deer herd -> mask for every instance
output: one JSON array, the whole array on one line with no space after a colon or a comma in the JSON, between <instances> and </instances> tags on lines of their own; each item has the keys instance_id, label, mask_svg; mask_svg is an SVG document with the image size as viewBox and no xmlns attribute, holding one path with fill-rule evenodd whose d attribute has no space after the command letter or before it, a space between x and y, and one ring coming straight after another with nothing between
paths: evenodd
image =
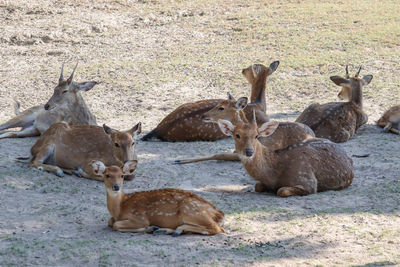
<instances>
[{"instance_id":1,"label":"deer herd","mask_svg":"<svg viewBox=\"0 0 400 267\"><path fill-rule=\"evenodd\" d=\"M330 77L333 83L341 87L338 97L346 102L314 103L308 106L294 122L271 122L266 112L266 84L268 77L277 70L280 61L274 61L267 67L261 64L255 64L241 71L251 86L250 102L247 97L234 98L229 92L227 99L209 99L181 105L162 120L157 127L140 139L146 141L154 139L168 142L213 141L232 136L235 144L235 150L231 153L221 153L210 156L175 160L176 165L211 160L240 161L250 176L257 180L255 192L271 192L281 197L300 196L328 190L340 190L350 186L354 177L353 161L337 143L345 142L354 136L359 128L369 120L363 109L363 87L371 82L373 75L360 76L361 66L352 78L346 65L346 77L334 76ZM225 214L206 200L191 192L170 188L126 194L122 190L124 180L133 180L138 161L135 151L135 139L141 132L141 122L122 132L104 125L98 126L95 118L86 105L80 93L92 89L98 82L92 81L78 83L73 80L77 64L66 81L63 76L63 63L58 83L52 96L46 104L33 107L21 112L19 102L15 104L15 117L0 126L0 139L9 138L39 136L32 148L30 157L16 159L17 161L26 162L32 167L63 177L65 173L104 182L107 196L107 207L111 215L108 224L114 231L133 232L148 232L177 236L183 233L193 233L212 235L225 232L221 225ZM387 110L376 123L385 132L400 134L400 104Z\"/></svg>"}]
</instances>

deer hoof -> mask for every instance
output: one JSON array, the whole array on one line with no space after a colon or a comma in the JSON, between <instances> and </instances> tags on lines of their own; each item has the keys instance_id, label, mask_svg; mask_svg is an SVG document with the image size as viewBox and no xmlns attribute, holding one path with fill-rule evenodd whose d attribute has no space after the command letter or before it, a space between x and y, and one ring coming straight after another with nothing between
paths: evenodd
<instances>
[{"instance_id":1,"label":"deer hoof","mask_svg":"<svg viewBox=\"0 0 400 267\"><path fill-rule=\"evenodd\" d=\"M175 159L174 164L181 164L181 160L176 160Z\"/></svg>"},{"instance_id":2,"label":"deer hoof","mask_svg":"<svg viewBox=\"0 0 400 267\"><path fill-rule=\"evenodd\" d=\"M154 233L152 234L157 235L164 235L168 234L168 231L164 229L158 229L152 232Z\"/></svg>"},{"instance_id":3,"label":"deer hoof","mask_svg":"<svg viewBox=\"0 0 400 267\"><path fill-rule=\"evenodd\" d=\"M181 233L179 232L173 232L172 237L177 237L181 235Z\"/></svg>"},{"instance_id":4,"label":"deer hoof","mask_svg":"<svg viewBox=\"0 0 400 267\"><path fill-rule=\"evenodd\" d=\"M45 169L41 166L40 166L36 168L40 171L43 171Z\"/></svg>"},{"instance_id":5,"label":"deer hoof","mask_svg":"<svg viewBox=\"0 0 400 267\"><path fill-rule=\"evenodd\" d=\"M153 232L159 230L160 228L161 227L153 226L149 226L149 227Z\"/></svg>"},{"instance_id":6,"label":"deer hoof","mask_svg":"<svg viewBox=\"0 0 400 267\"><path fill-rule=\"evenodd\" d=\"M64 177L65 175L62 170L57 170L55 174L59 177Z\"/></svg>"}]
</instances>

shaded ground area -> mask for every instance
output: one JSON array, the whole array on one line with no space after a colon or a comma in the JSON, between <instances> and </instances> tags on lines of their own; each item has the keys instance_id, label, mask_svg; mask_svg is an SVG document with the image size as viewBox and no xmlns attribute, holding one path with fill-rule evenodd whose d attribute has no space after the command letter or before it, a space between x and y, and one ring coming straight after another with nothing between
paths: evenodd
<instances>
[{"instance_id":1,"label":"shaded ground area","mask_svg":"<svg viewBox=\"0 0 400 267\"><path fill-rule=\"evenodd\" d=\"M353 157L356 173L353 185L344 191L321 193L304 197L281 199L272 195L254 193L255 181L247 175L240 163L211 162L180 166L171 164L174 159L209 154L234 148L232 140L227 139L212 143L204 142L184 143L138 142L139 164L136 180L124 184L127 192L167 187L175 187L190 190L211 201L226 214L226 227L231 233L212 237L189 235L177 237L112 232L107 226L108 216L104 184L72 176L61 178L29 168L23 164L14 162L13 158L28 155L35 138L0 140L0 265L111 265L245 265L349 265L384 266L400 263L400 179L400 153L399 136L383 133L372 124L389 105L398 104L400 89L400 7L396 1L366 1L358 5L336 1L274 1L230 2L202 1L108 1L92 3L78 0L73 6L67 1L14 1L0 4L0 55L0 123L12 117L11 98L19 98L23 109L46 101L53 92L63 60L68 61L66 72L70 71L76 60L81 60L76 76L77 81L95 80L102 82L84 96L100 123L104 122L118 129L127 129L141 120L146 133L176 106L189 101L208 98L225 97L227 90L236 96L249 95L249 86L239 72L252 63L268 63L280 59L280 67L270 78L267 85L268 111L277 120L294 120L298 113L314 101L335 101L338 89L329 79L329 75L344 75L344 65L349 63L353 72L359 64L364 66L363 74L374 74L374 79L364 92L365 108L370 117L369 124L362 127L356 137L342 145L349 155L371 154L366 158Z\"/></svg>"}]
</instances>

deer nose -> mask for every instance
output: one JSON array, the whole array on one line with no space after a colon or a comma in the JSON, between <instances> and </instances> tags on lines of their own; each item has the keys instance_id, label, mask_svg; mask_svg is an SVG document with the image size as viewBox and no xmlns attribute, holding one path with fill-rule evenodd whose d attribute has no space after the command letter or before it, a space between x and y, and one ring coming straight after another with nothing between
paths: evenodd
<instances>
[{"instance_id":1,"label":"deer nose","mask_svg":"<svg viewBox=\"0 0 400 267\"><path fill-rule=\"evenodd\" d=\"M254 153L254 150L252 149L245 149L245 153L247 157L251 157Z\"/></svg>"},{"instance_id":2,"label":"deer nose","mask_svg":"<svg viewBox=\"0 0 400 267\"><path fill-rule=\"evenodd\" d=\"M45 110L48 110L50 106L48 105L50 104L46 104L44 107Z\"/></svg>"},{"instance_id":3,"label":"deer nose","mask_svg":"<svg viewBox=\"0 0 400 267\"><path fill-rule=\"evenodd\" d=\"M118 184L114 184L113 188L115 192L116 191L119 191L120 190L120 186Z\"/></svg>"}]
</instances>

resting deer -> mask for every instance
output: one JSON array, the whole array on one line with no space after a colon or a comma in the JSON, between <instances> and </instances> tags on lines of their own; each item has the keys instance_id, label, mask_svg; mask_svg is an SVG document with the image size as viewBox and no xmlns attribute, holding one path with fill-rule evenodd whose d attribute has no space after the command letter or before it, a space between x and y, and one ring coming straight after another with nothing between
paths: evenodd
<instances>
[{"instance_id":1,"label":"resting deer","mask_svg":"<svg viewBox=\"0 0 400 267\"><path fill-rule=\"evenodd\" d=\"M153 138L157 138L163 141L169 141L173 142L178 141L215 141L226 137L219 129L217 125L213 123L202 121L202 115L220 103L224 99L208 99L182 105L176 109L161 121L157 127L141 139L146 141ZM265 114L266 104L265 103L265 90L266 80L278 67L280 61L274 61L269 67L259 64L255 64L247 68L242 70L242 73L252 85L251 96L251 101L256 104L257 104L261 112ZM267 119L268 117L264 115Z\"/></svg>"},{"instance_id":2,"label":"resting deer","mask_svg":"<svg viewBox=\"0 0 400 267\"><path fill-rule=\"evenodd\" d=\"M377 126L382 127L384 132L389 132L389 131L396 134L400 134L400 105L398 105L392 107L383 114L381 118L377 121Z\"/></svg>"},{"instance_id":3,"label":"resting deer","mask_svg":"<svg viewBox=\"0 0 400 267\"><path fill-rule=\"evenodd\" d=\"M93 171L91 164L92 160L99 160L109 165L123 166L124 162L135 160L137 163L134 147L135 142L134 139L141 131L141 123L139 123L129 130L125 131L120 131L112 129L105 125L103 127L88 125L79 125L71 126L64 122L60 122L54 124L38 138L31 150L30 166L53 173L61 177L65 176L63 170L70 174L75 174L90 179L103 181ZM129 179L133 177L125 177Z\"/></svg>"},{"instance_id":4,"label":"resting deer","mask_svg":"<svg viewBox=\"0 0 400 267\"><path fill-rule=\"evenodd\" d=\"M141 192L127 194L122 191L123 183L123 175L130 175L137 164L127 161L123 167L113 166L106 167L102 161L96 161L92 163L94 173L103 177L105 185L107 197L107 207L111 217L107 224L116 231L127 232L153 232L157 234L170 234L177 236L183 233L196 233L206 235L213 235L226 232L220 225L224 217L224 213L219 210L209 202L195 194L184 190L170 188Z\"/></svg>"},{"instance_id":5,"label":"resting deer","mask_svg":"<svg viewBox=\"0 0 400 267\"><path fill-rule=\"evenodd\" d=\"M247 121L240 122L233 125L230 121L224 120L218 120L219 126L224 133L229 136L233 136L235 143L235 148L244 167L251 176L259 181L255 187L255 192L275 192L279 197L298 196L305 195L328 190L340 190L349 186L354 178L352 160L340 146L325 139L313 138L289 146L278 150L274 150L267 146L264 146L257 138L271 135L278 128L279 122L267 122L258 127L254 120L250 123Z\"/></svg>"},{"instance_id":6,"label":"resting deer","mask_svg":"<svg viewBox=\"0 0 400 267\"><path fill-rule=\"evenodd\" d=\"M217 124L220 119L231 121L234 124L239 123L243 119L240 117L245 117L247 121L253 119L253 111L256 117L256 121L259 126L268 121L261 119L258 115L258 110L254 108L255 104L247 104L247 97L241 97L236 101L228 92L228 100L224 100L215 107L203 115L203 120L212 122ZM262 144L269 147L273 150L286 147L293 144L315 137L314 132L306 125L294 122L281 122L275 132L267 137L259 139ZM181 160L176 160L175 163L181 164L212 160L237 161L241 161L237 153L219 153L212 156Z\"/></svg>"},{"instance_id":7,"label":"resting deer","mask_svg":"<svg viewBox=\"0 0 400 267\"><path fill-rule=\"evenodd\" d=\"M362 88L370 83L373 77L372 75L366 75L361 78L358 77L361 69L361 66L355 76L347 79L339 76L333 76L329 78L338 86L351 88L351 95L348 102L333 102L321 105L317 103L312 104L300 114L296 121L307 125L315 132L316 137L327 138L334 142L344 142L350 139L355 133L358 128L367 122L368 118L362 109Z\"/></svg>"},{"instance_id":8,"label":"resting deer","mask_svg":"<svg viewBox=\"0 0 400 267\"><path fill-rule=\"evenodd\" d=\"M15 108L16 116L0 126L0 131L12 128L22 127L21 131L10 131L0 132L0 138L30 137L39 135L45 131L54 123L64 121L72 125L97 125L95 116L90 111L87 107L84 100L79 92L84 92L89 90L95 86L97 82L92 81L80 83L74 82L73 78L77 65L75 67L69 78L66 80L63 79L63 64L58 84L55 88L52 96L46 104L32 107L22 112L19 111L19 103L16 104Z\"/></svg>"}]
</instances>

